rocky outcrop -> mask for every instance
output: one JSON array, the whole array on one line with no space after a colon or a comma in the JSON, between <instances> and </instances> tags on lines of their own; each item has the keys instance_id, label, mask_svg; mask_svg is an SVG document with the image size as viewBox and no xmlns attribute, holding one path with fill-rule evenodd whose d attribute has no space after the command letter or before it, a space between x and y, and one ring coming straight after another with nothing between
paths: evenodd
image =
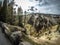
<instances>
[{"instance_id":1,"label":"rocky outcrop","mask_svg":"<svg viewBox=\"0 0 60 45\"><path fill-rule=\"evenodd\" d=\"M24 32L25 34L25 29L17 26L14 26L4 23L1 22L0 24L1 24L2 31L6 36L12 43L13 45L17 45L21 42L19 41L23 41L21 40L22 38Z\"/></svg>"},{"instance_id":2,"label":"rocky outcrop","mask_svg":"<svg viewBox=\"0 0 60 45\"><path fill-rule=\"evenodd\" d=\"M32 25L34 28L35 26L35 28L37 32L37 34L40 30L44 29L45 30L50 28L48 27L52 27L52 26L57 24L57 22L53 17L49 16L48 17L43 15L32 15L28 22L28 24Z\"/></svg>"}]
</instances>

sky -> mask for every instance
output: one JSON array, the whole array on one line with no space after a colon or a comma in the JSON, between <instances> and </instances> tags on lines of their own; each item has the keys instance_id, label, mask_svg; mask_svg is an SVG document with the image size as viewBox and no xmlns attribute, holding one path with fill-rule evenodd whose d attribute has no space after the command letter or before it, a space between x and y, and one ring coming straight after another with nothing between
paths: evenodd
<instances>
[{"instance_id":1,"label":"sky","mask_svg":"<svg viewBox=\"0 0 60 45\"><path fill-rule=\"evenodd\" d=\"M32 6L36 7L36 2L32 0L17 0L19 1L15 0L15 3L19 5L17 6L20 7L21 6L23 10L24 11L28 11L26 10L30 9L31 5ZM31 11L30 10L30 12L31 12Z\"/></svg>"},{"instance_id":2,"label":"sky","mask_svg":"<svg viewBox=\"0 0 60 45\"><path fill-rule=\"evenodd\" d=\"M33 6L38 9L36 12L36 10L33 12L45 13L47 13L50 14L48 13L53 14L60 14L60 0L40 0L40 4L39 6L39 1L31 0L17 0L19 1L15 0L16 3L21 6L24 11L28 9L32 6Z\"/></svg>"},{"instance_id":3,"label":"sky","mask_svg":"<svg viewBox=\"0 0 60 45\"><path fill-rule=\"evenodd\" d=\"M29 10L31 6L33 6L38 9L37 11L35 10L34 12L42 13L55 14L60 14L60 0L40 0L40 4L39 6L39 1L31 0L15 0L15 2L18 6L19 8L21 6L24 12L26 10L27 12L28 8ZM31 12L30 10L29 12ZM0 0L0 1L1 1L2 0Z\"/></svg>"}]
</instances>

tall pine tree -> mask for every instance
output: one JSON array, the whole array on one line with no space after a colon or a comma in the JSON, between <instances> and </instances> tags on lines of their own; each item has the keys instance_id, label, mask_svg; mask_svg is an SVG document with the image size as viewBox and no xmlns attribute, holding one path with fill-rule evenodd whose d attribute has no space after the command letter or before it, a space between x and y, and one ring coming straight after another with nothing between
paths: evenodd
<instances>
[{"instance_id":1,"label":"tall pine tree","mask_svg":"<svg viewBox=\"0 0 60 45\"><path fill-rule=\"evenodd\" d=\"M1 12L1 17L3 22L6 22L7 10L7 0L4 0L3 5Z\"/></svg>"}]
</instances>

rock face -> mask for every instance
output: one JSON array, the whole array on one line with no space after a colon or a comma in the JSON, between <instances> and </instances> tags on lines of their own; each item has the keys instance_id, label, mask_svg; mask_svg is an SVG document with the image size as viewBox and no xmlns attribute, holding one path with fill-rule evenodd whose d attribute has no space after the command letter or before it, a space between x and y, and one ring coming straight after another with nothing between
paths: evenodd
<instances>
[{"instance_id":1,"label":"rock face","mask_svg":"<svg viewBox=\"0 0 60 45\"><path fill-rule=\"evenodd\" d=\"M5 29L4 24L3 22L0 22L0 27L2 28L2 32L5 33Z\"/></svg>"},{"instance_id":2,"label":"rock face","mask_svg":"<svg viewBox=\"0 0 60 45\"><path fill-rule=\"evenodd\" d=\"M12 43L14 45L19 45L20 41L23 41L21 40L23 35L22 33L25 32L25 29L17 26L13 26L5 23L2 23L1 26L3 30L2 31L6 36Z\"/></svg>"},{"instance_id":3,"label":"rock face","mask_svg":"<svg viewBox=\"0 0 60 45\"><path fill-rule=\"evenodd\" d=\"M33 26L34 26L37 32L37 34L40 30L45 29L52 26L57 24L56 20L52 17L50 16L46 17L48 16L40 15L32 15L29 20L28 23Z\"/></svg>"},{"instance_id":4,"label":"rock face","mask_svg":"<svg viewBox=\"0 0 60 45\"><path fill-rule=\"evenodd\" d=\"M22 32L20 31L15 31L17 32L13 32L10 36L14 41L18 35L21 39L22 37Z\"/></svg>"},{"instance_id":5,"label":"rock face","mask_svg":"<svg viewBox=\"0 0 60 45\"><path fill-rule=\"evenodd\" d=\"M2 28L0 26L0 45L13 45L11 43L5 36L2 32Z\"/></svg>"},{"instance_id":6,"label":"rock face","mask_svg":"<svg viewBox=\"0 0 60 45\"><path fill-rule=\"evenodd\" d=\"M18 44L22 41L21 38L22 40L22 35L21 31L15 31L17 32L13 32L10 36L11 40L12 41L14 45L20 45Z\"/></svg>"},{"instance_id":7,"label":"rock face","mask_svg":"<svg viewBox=\"0 0 60 45\"><path fill-rule=\"evenodd\" d=\"M27 24L28 24L28 26L26 25L26 27L25 28L19 27L18 26L12 26L12 25L9 25L5 23L2 23L1 21L0 25L2 27L3 30L1 31L6 34L14 45L18 45L21 40L23 36L22 32L26 34L27 31L27 36L30 36L29 38L35 41L35 42L39 42L40 43L41 42L40 39L42 39L44 41L44 40L50 42L50 43L53 42L54 40L57 40L57 38L60 38L60 35L59 35L60 33L57 32L60 32L60 28L59 31L57 31L58 29L57 28L58 26L56 26L57 25L57 21L53 17L50 17L49 16L47 17L47 16L45 16L44 15L42 16L42 15L38 15L36 16L34 15L30 17L30 18ZM26 43L26 45L28 45L30 43L24 42L24 43L22 42L22 44L24 44L25 45L25 43ZM30 25L30 27L28 27ZM27 28L27 30L25 28ZM28 28L30 28L28 29ZM31 35L33 35L31 36ZM39 41L40 41L40 42Z\"/></svg>"}]
</instances>

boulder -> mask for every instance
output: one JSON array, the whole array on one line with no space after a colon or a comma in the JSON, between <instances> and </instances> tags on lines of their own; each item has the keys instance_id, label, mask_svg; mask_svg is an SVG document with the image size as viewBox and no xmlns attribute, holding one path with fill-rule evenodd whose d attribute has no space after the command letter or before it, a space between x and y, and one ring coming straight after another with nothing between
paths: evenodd
<instances>
[{"instance_id":1,"label":"boulder","mask_svg":"<svg viewBox=\"0 0 60 45\"><path fill-rule=\"evenodd\" d=\"M13 32L10 36L10 39L13 44L14 45L19 45L19 44L22 40L22 36L23 36L21 31L15 31L17 32Z\"/></svg>"}]
</instances>

